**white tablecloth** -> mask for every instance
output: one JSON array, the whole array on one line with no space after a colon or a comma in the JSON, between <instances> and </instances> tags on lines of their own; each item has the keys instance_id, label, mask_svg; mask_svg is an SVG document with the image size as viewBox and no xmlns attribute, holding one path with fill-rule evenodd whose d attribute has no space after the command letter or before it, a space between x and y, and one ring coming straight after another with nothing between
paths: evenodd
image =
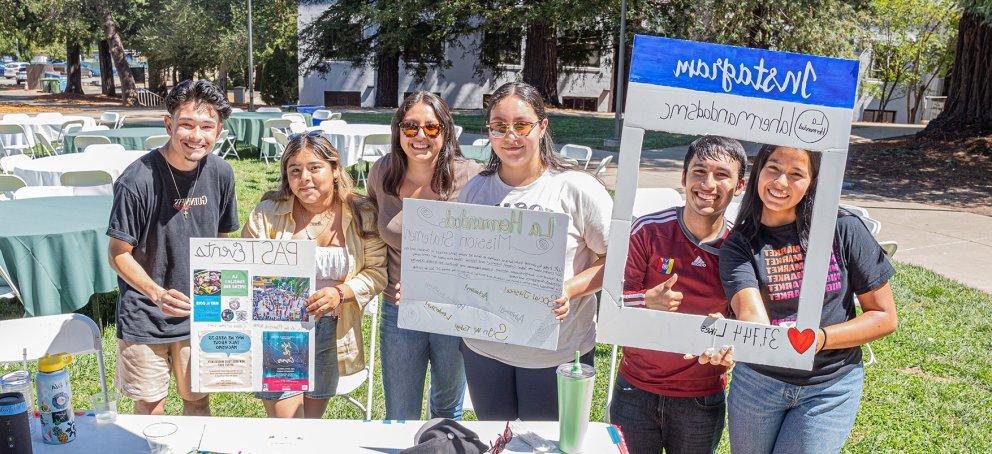
<instances>
[{"instance_id":1,"label":"white tablecloth","mask_svg":"<svg viewBox=\"0 0 992 454\"><path fill-rule=\"evenodd\" d=\"M375 124L350 124L339 126L334 126L323 124L319 125L321 126L310 128L323 130L324 134L341 154L344 168L355 164L360 160L362 148L366 137L375 134L391 134L391 129L389 125Z\"/></svg>"},{"instance_id":2,"label":"white tablecloth","mask_svg":"<svg viewBox=\"0 0 992 454\"><path fill-rule=\"evenodd\" d=\"M143 435L143 429L156 422L169 422L177 425L179 429L168 441L174 453L186 453L197 447L202 451L233 453L379 453L395 453L413 445L414 437L424 421L381 421L335 420L162 416L119 415L114 423L97 424L93 416L76 416L77 438L66 445L49 445L42 443L39 431L35 430L32 439L34 453L86 452L122 454L148 452L148 446ZM590 423L583 449L587 453L605 454L620 453L609 426L603 423ZM494 441L502 433L506 423L471 421L462 424L479 435L483 442ZM553 442L558 440L558 422L527 422L527 426L536 433ZM509 453L532 452L528 445L514 437L504 451Z\"/></svg>"},{"instance_id":3,"label":"white tablecloth","mask_svg":"<svg viewBox=\"0 0 992 454\"><path fill-rule=\"evenodd\" d=\"M103 170L109 173L115 180L126 167L148 152L146 151L126 151L122 152L91 152L75 153L34 159L17 165L12 172L23 179L27 185L38 186L54 186L61 185L61 175L66 172L71 171Z\"/></svg>"},{"instance_id":4,"label":"white tablecloth","mask_svg":"<svg viewBox=\"0 0 992 454\"><path fill-rule=\"evenodd\" d=\"M29 136L26 143L30 146L35 146L34 132L40 132L51 141L55 141L58 137L62 124L68 121L77 120L83 121L83 127L90 127L95 126L95 121L92 117L71 115L65 115L60 118L52 118L40 119L37 117L31 117L26 121L21 120L17 121L0 121L0 124L18 124L25 127ZM20 135L5 134L3 137L4 143L15 145L21 145L25 143L24 137Z\"/></svg>"}]
</instances>

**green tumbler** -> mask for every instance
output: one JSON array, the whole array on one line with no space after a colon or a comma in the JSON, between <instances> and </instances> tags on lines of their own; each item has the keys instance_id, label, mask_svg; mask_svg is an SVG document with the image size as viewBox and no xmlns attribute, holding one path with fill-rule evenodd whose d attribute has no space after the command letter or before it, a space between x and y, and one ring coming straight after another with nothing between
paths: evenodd
<instances>
[{"instance_id":1,"label":"green tumbler","mask_svg":"<svg viewBox=\"0 0 992 454\"><path fill-rule=\"evenodd\" d=\"M557 378L559 421L559 450L569 454L580 453L588 426L595 379L595 371L593 367L579 362L579 352L576 352L576 358L575 362L560 365L557 369Z\"/></svg>"}]
</instances>

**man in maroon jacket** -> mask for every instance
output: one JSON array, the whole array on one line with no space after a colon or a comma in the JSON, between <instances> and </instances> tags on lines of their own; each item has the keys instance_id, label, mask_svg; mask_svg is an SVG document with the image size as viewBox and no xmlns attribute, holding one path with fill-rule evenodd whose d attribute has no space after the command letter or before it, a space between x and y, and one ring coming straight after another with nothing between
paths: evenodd
<instances>
[{"instance_id":1,"label":"man in maroon jacket","mask_svg":"<svg viewBox=\"0 0 992 454\"><path fill-rule=\"evenodd\" d=\"M724 212L734 196L743 192L746 156L739 141L717 136L706 136L692 142L684 159L682 178L686 201L685 206L666 209L637 219L632 226L624 282L624 305L650 309L704 315L717 313L727 315L728 308L719 274L718 256L720 247L733 225L724 219ZM727 348L705 355L700 362L688 355L625 347L611 407L611 421L621 427L631 454L658 453L663 449L669 453L710 453L716 450L724 427L726 375L728 360L733 354Z\"/></svg>"}]
</instances>

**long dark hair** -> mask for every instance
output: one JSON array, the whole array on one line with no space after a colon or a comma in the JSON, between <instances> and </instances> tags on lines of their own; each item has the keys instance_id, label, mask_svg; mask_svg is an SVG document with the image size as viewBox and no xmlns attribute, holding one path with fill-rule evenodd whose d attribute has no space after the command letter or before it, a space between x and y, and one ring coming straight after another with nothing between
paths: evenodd
<instances>
[{"instance_id":1,"label":"long dark hair","mask_svg":"<svg viewBox=\"0 0 992 454\"><path fill-rule=\"evenodd\" d=\"M445 101L435 94L427 91L418 91L406 97L395 113L391 123L392 143L383 178L383 188L386 194L399 197L399 189L405 177L408 165L407 157L400 144L400 124L404 119L406 114L413 106L422 103L431 108L442 127L443 144L438 154L437 160L431 180L431 190L438 195L439 200L447 200L453 191L455 176L455 161L464 159L457 142L453 120L449 109Z\"/></svg>"},{"instance_id":2,"label":"long dark hair","mask_svg":"<svg viewBox=\"0 0 992 454\"><path fill-rule=\"evenodd\" d=\"M749 177L743 199L734 227L734 232L740 232L754 247L761 224L761 218L763 210L763 203L758 194L758 179L761 171L774 151L781 147L774 145L763 145L757 155ZM808 246L814 200L818 179L818 173L820 165L820 154L806 150L800 150L805 152L809 158L810 163L811 183L805 194L795 208L796 212L796 225L802 250L806 251Z\"/></svg>"},{"instance_id":3,"label":"long dark hair","mask_svg":"<svg viewBox=\"0 0 992 454\"><path fill-rule=\"evenodd\" d=\"M529 105L534 111L540 122L548 118L543 100L537 89L531 85L523 82L509 82L499 87L492 95L489 103L485 110L485 120L489 122L493 107L503 100L510 97L517 97ZM541 163L545 168L561 172L570 168L562 156L557 153L552 136L550 124L546 129L539 145L539 155ZM479 174L484 175L490 175L497 171L501 161L497 154L493 152L484 170Z\"/></svg>"},{"instance_id":4,"label":"long dark hair","mask_svg":"<svg viewBox=\"0 0 992 454\"><path fill-rule=\"evenodd\" d=\"M267 192L262 196L262 200L284 201L292 200L295 196L289 186L288 175L288 164L290 159L304 151L311 151L319 158L330 164L334 178L334 193L332 201L336 203L348 204L353 214L352 224L361 237L366 238L377 234L375 216L377 211L372 203L365 197L354 190L354 183L348 171L343 171L338 150L322 135L298 134L289 141L283 153L280 163L281 180L278 189Z\"/></svg>"}]
</instances>

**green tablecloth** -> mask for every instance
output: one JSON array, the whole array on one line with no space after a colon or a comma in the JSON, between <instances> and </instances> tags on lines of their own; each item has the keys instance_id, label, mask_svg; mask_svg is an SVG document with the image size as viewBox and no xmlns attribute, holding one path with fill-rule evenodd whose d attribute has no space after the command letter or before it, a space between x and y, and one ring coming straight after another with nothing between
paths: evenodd
<instances>
[{"instance_id":1,"label":"green tablecloth","mask_svg":"<svg viewBox=\"0 0 992 454\"><path fill-rule=\"evenodd\" d=\"M113 198L109 196L75 196L64 197L24 199L0 202L0 265L20 293L26 312L32 316L58 314L72 312L87 304L92 294L109 292L116 288L117 276L108 263L109 238L105 235Z\"/></svg>"},{"instance_id":2,"label":"green tablecloth","mask_svg":"<svg viewBox=\"0 0 992 454\"><path fill-rule=\"evenodd\" d=\"M482 146L466 145L460 145L459 147L463 155L467 158L478 161L484 164L488 162L492 153L491 146L489 145Z\"/></svg>"},{"instance_id":3,"label":"green tablecloth","mask_svg":"<svg viewBox=\"0 0 992 454\"><path fill-rule=\"evenodd\" d=\"M144 143L148 137L167 134L164 127L134 127L130 128L125 128L106 130L81 132L64 135L64 149L66 153L71 153L76 152L74 141L75 137L79 135L96 136L104 136L109 138L112 143L121 144L126 150L145 150Z\"/></svg>"},{"instance_id":4,"label":"green tablecloth","mask_svg":"<svg viewBox=\"0 0 992 454\"><path fill-rule=\"evenodd\" d=\"M268 119L281 118L284 113L278 112L234 112L224 123L224 128L235 135L238 142L246 143L260 149L263 147L262 138L271 136L271 132L264 128L264 121ZM312 125L312 118L309 114L301 113L306 119L308 126Z\"/></svg>"}]
</instances>

